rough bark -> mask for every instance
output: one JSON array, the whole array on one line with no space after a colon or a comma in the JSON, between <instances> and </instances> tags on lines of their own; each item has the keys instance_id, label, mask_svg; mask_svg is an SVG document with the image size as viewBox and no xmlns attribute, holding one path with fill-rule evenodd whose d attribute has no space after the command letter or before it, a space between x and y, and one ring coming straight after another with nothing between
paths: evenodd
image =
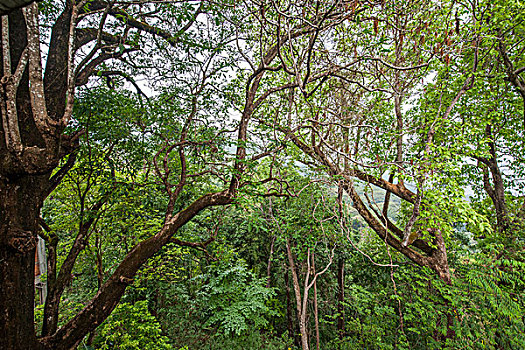
<instances>
[{"instance_id":1,"label":"rough bark","mask_svg":"<svg viewBox=\"0 0 525 350\"><path fill-rule=\"evenodd\" d=\"M0 304L0 330L1 348L10 349L40 349L33 327L35 253L37 238L40 228L40 213L53 164L57 160L50 157L44 157L39 149L42 145L42 136L36 131L29 88L29 60L27 22L21 10L17 10L2 18L1 28L2 36L2 55L1 77L2 93L0 97L2 122L0 126Z\"/></svg>"},{"instance_id":2,"label":"rough bark","mask_svg":"<svg viewBox=\"0 0 525 350\"><path fill-rule=\"evenodd\" d=\"M36 1L42 1L40 0L3 0L0 4L0 16L6 15L15 10L28 5Z\"/></svg>"},{"instance_id":3,"label":"rough bark","mask_svg":"<svg viewBox=\"0 0 525 350\"><path fill-rule=\"evenodd\" d=\"M74 156L70 157L65 167L54 176L49 177L62 158L75 149L74 142L62 132L69 116L72 96L72 84L69 66L73 31L70 26L76 10L70 2L53 26L46 71L42 74L36 6L16 11L2 18L1 26L2 40L1 92L2 118L0 133L0 151L2 155L0 163L0 265L1 272L0 309L3 316L0 322L1 349L68 349L73 347L88 333L94 329L110 314L139 267L165 244L178 229L207 206L227 204L232 200L234 191L227 191L205 195L176 215L170 215L163 228L157 235L139 244L124 260L88 306L69 323L57 331L58 309L61 294L70 278L70 273L76 259L86 242L91 221L87 220L81 227L73 248L57 276L55 251L50 260L50 281L53 289L46 307L45 337L37 339L33 326L35 248L40 225L40 210L44 200L60 181L74 162ZM51 250L56 249L56 242L50 242Z\"/></svg>"},{"instance_id":4,"label":"rough bark","mask_svg":"<svg viewBox=\"0 0 525 350\"><path fill-rule=\"evenodd\" d=\"M35 287L34 287L35 253L39 224L38 217L42 201L39 195L39 191L47 179L45 175L38 177L32 177L11 178L0 176L0 314L0 349L40 349L33 328Z\"/></svg>"}]
</instances>

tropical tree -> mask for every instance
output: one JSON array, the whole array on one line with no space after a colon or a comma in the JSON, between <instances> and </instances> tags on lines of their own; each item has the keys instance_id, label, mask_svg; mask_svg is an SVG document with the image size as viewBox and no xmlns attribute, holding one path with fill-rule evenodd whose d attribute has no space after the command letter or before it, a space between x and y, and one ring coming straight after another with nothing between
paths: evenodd
<instances>
[{"instance_id":1,"label":"tropical tree","mask_svg":"<svg viewBox=\"0 0 525 350\"><path fill-rule=\"evenodd\" d=\"M0 251L1 270L0 311L5 315L0 322L3 346L12 349L43 348L64 349L74 347L109 316L140 267L173 238L178 230L206 208L231 203L245 184L242 177L250 170L250 165L280 148L274 145L253 149L248 157L249 122L254 111L273 93L286 89L287 85L262 86L263 76L287 68L277 62L288 44L294 42L316 44L319 34L339 24L354 13L337 2L285 6L272 4L217 4L205 2L137 2L69 1L41 4L42 16L36 3L2 16L2 83L0 149L2 156L0 168ZM56 188L75 164L81 136L90 133L78 120L75 113L75 100L82 86L88 90L97 82L90 78L105 78L110 88L117 88L116 76L126 80L140 92L142 87L133 80L140 74L151 76L153 89L168 91L163 106L177 100L182 123L174 125L151 124L149 131L161 140L153 157L145 160L162 187L166 200L162 223L156 232L137 242L103 282L98 291L79 313L59 328L56 320L62 291L70 278L69 272L93 231L89 228L106 200L104 195L89 208L64 263L55 280L46 306L42 337L37 337L33 328L33 280L35 247L41 224L40 211L45 200ZM217 78L228 76L232 56L225 53L234 47L251 67L237 83L246 88L246 94L240 99L233 94L227 99L210 104L210 92L216 88ZM195 141L201 121L211 116L205 112L212 105L228 117L233 104L240 109L240 118L233 131L217 130L205 141ZM177 202L194 177L210 175L218 186L205 189L182 206ZM234 148L226 161L213 167L214 139L224 133L233 134ZM203 148L208 150L209 159L203 162L208 168L194 169L189 162L189 154ZM322 75L309 77L301 86L314 84L332 72L327 70ZM282 30L264 35L254 35L255 27L264 34L277 21ZM173 91L166 90L170 82L179 82ZM221 87L216 97L229 95ZM41 42L46 43L48 50L41 50Z\"/></svg>"},{"instance_id":2,"label":"tropical tree","mask_svg":"<svg viewBox=\"0 0 525 350\"><path fill-rule=\"evenodd\" d=\"M464 135L479 135L478 128L482 123L465 124L466 116L459 107L465 102L479 107L492 104L495 98L487 96L482 104L475 100L481 96L477 84L484 84L484 94L495 93L496 87L488 91L484 73L494 80L495 65L517 92L501 85L501 96L520 96L519 59L515 55L521 46L517 43L510 45L512 58L505 58L506 38L502 33L520 30L520 19L512 16L519 4L439 3L415 1L406 3L388 3L368 6L356 16L358 20L338 29L333 37L323 39L324 47L311 47L312 55L318 58L314 63L301 58L310 56L305 48L295 47L283 60L291 72L281 78L290 82L290 91L279 96L280 100L267 105L268 110L278 116L272 122L261 118L261 122L280 131L302 154L301 161L309 166L322 169L342 191L347 193L358 213L388 246L392 247L418 265L430 268L447 286L453 283L446 246L462 223L474 226L481 235L489 235L493 230L486 215L480 213L464 194L469 182L459 175L467 157L476 158L483 173L483 185L496 207L497 226L508 227L510 222L518 222L519 214L507 214L503 175L498 164L492 125L487 125L476 142L469 136L450 138L451 134L458 135L459 121ZM324 85L315 90L304 89L298 82L308 78L312 71L322 69L324 63L336 71ZM394 218L390 210L392 194L401 200L401 209ZM447 338L453 337L453 314L447 310ZM514 107L508 128L515 129L519 107ZM511 157L508 162L514 165L516 174L521 174L520 162ZM512 133L502 128L499 136L510 142ZM499 57L500 64L491 64L490 55ZM517 140L509 143L518 148L521 142ZM486 112L496 117L493 107ZM489 152L489 156L481 156L478 152Z\"/></svg>"}]
</instances>

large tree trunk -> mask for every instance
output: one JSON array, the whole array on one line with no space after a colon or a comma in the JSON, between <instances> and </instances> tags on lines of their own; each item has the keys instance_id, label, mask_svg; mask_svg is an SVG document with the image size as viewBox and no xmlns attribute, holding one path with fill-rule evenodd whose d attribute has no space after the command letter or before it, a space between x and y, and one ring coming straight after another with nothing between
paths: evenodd
<instances>
[{"instance_id":1,"label":"large tree trunk","mask_svg":"<svg viewBox=\"0 0 525 350\"><path fill-rule=\"evenodd\" d=\"M8 178L0 175L0 314L0 349L40 349L35 335L33 322L34 316L35 289L34 285L35 255L37 239L37 233L39 229L39 212L42 204L42 200L39 194L47 181L46 175L17 177Z\"/></svg>"},{"instance_id":2,"label":"large tree trunk","mask_svg":"<svg viewBox=\"0 0 525 350\"><path fill-rule=\"evenodd\" d=\"M14 10L28 5L36 1L34 0L2 0L0 3L0 16L5 15ZM35 0L38 1L42 1L40 0Z\"/></svg>"},{"instance_id":3,"label":"large tree trunk","mask_svg":"<svg viewBox=\"0 0 525 350\"><path fill-rule=\"evenodd\" d=\"M32 78L29 67L35 69L34 65L27 63L30 52L28 23L21 10L11 12L8 16L2 16L1 27L2 38L0 54L3 60L0 67L1 85L0 107L2 123L0 125L0 314L0 349L40 349L34 330L35 276L35 256L39 226L40 210L49 187L49 176L54 166L58 165L58 156L55 152L43 157L41 150L46 147L33 118L32 99L29 82Z\"/></svg>"}]
</instances>

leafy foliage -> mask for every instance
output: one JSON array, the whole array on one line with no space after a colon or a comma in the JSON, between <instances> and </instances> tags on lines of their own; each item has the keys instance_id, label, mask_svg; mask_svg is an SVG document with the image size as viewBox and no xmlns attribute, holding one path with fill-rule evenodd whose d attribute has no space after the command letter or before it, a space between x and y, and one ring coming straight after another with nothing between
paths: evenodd
<instances>
[{"instance_id":1,"label":"leafy foliage","mask_svg":"<svg viewBox=\"0 0 525 350\"><path fill-rule=\"evenodd\" d=\"M207 273L201 276L201 278L209 279L209 283L204 285L198 296L206 307L205 314L210 315L204 326L217 325L219 329L227 334L233 333L239 335L249 330L253 331L268 326L268 317L275 316L276 312L268 306L269 301L275 292L270 288L265 288L266 279L258 278L248 270L246 264L241 260L232 265L215 266L209 266Z\"/></svg>"},{"instance_id":2,"label":"leafy foliage","mask_svg":"<svg viewBox=\"0 0 525 350\"><path fill-rule=\"evenodd\" d=\"M75 164L45 203L41 213L58 242L57 268L64 264L84 224L91 222L62 300L60 326L74 317L97 292L135 245L156 236L169 216L180 212L207 193L221 190L243 170L234 202L225 208L198 212L140 269L111 316L82 343L102 349L260 349L305 348L299 324L303 312L310 349L316 340L324 349L525 349L525 261L524 250L525 232L523 100L513 79L523 83L524 48L523 3L516 1L443 2L419 1L396 3L333 2L336 13L347 11L345 18L319 30L334 14L317 18L330 4L278 4L225 2L201 4L202 17L187 31L180 33L181 47L148 38L131 29L133 45L146 45L159 63L153 68L146 57L133 56L139 64L126 66L127 75L152 74L148 86L156 92L147 99L128 91L124 81L115 80L107 88L95 83L79 91L68 131L85 128ZM193 2L165 3L157 24L165 30L178 28L196 14ZM248 94L240 87L254 82L262 88L251 97L262 98L252 112L247 140L233 140ZM388 243L388 238L401 234L411 220L420 245ZM250 75L268 46L279 51L274 62L262 62L259 69L274 73L258 78ZM445 257L439 270L420 263L434 260L438 238L442 238ZM357 208L357 196L386 233L383 238ZM302 29L315 22L308 37L290 38L292 31ZM48 2L40 4L46 17L60 12ZM307 281L326 266L315 282L315 298ZM411 194L394 193L381 179ZM247 158L240 159L235 146L246 147ZM165 194L178 188L182 189L173 202ZM140 4L129 4L129 14L140 13ZM122 29L117 20L108 28L116 33ZM37 329L43 319L41 308L36 310ZM274 34L287 43L275 46ZM169 66L171 73L158 73Z\"/></svg>"},{"instance_id":3,"label":"leafy foliage","mask_svg":"<svg viewBox=\"0 0 525 350\"><path fill-rule=\"evenodd\" d=\"M122 303L116 308L110 317L100 327L99 332L93 343L96 349L124 349L128 350L151 349L171 349L168 338L162 335L160 325L153 315L148 311L147 301L139 301L133 304Z\"/></svg>"}]
</instances>

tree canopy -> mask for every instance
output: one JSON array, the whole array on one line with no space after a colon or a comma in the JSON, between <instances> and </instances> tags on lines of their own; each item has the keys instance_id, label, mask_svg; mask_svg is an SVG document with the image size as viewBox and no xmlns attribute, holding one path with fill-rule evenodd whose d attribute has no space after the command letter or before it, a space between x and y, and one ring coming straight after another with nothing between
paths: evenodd
<instances>
[{"instance_id":1,"label":"tree canopy","mask_svg":"<svg viewBox=\"0 0 525 350\"><path fill-rule=\"evenodd\" d=\"M284 348L371 349L514 349L524 347L525 227L525 115L524 6L521 1L391 1L333 0L159 1L45 0L30 4L6 3L1 10L0 248L0 346L8 349L143 348L208 349ZM35 273L45 286L45 292L35 296ZM45 241L45 257L36 251L39 239Z\"/></svg>"}]
</instances>

